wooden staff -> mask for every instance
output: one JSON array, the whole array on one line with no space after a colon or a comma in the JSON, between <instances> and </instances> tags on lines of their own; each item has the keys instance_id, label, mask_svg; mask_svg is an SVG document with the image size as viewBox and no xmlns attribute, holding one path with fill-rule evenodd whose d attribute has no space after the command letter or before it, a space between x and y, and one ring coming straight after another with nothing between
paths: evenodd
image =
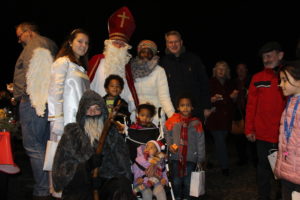
<instances>
[{"instance_id":1,"label":"wooden staff","mask_svg":"<svg viewBox=\"0 0 300 200\"><path fill-rule=\"evenodd\" d=\"M114 123L114 118L116 115L118 111L121 106L121 101L120 99L117 103L117 104L113 109L113 110L109 115L108 119L105 121L101 135L99 139L99 142L96 150L96 154L101 154L106 138L109 133L109 130L112 123ZM99 196L98 191L97 189L94 189L93 194L94 200L100 200ZM93 170L92 175L93 178L97 178L99 173L99 169L98 167Z\"/></svg>"}]
</instances>

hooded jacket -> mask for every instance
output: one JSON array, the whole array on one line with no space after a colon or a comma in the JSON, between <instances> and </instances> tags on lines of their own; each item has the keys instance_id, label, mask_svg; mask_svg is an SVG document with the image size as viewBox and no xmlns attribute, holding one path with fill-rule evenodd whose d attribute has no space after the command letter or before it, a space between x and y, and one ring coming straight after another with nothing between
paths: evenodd
<instances>
[{"instance_id":1,"label":"hooded jacket","mask_svg":"<svg viewBox=\"0 0 300 200\"><path fill-rule=\"evenodd\" d=\"M140 145L137 149L137 156L135 160L135 162L132 166L132 170L134 174L134 184L135 186L138 185L136 181L139 178L143 178L144 184L147 185L147 183L150 177L147 177L145 171L151 164L151 163L149 160L145 159L144 152L146 146L144 145ZM157 163L158 170L159 168L162 172L160 179L160 181L163 177L166 181L168 181L167 174L164 161L163 160Z\"/></svg>"},{"instance_id":2,"label":"hooded jacket","mask_svg":"<svg viewBox=\"0 0 300 200\"><path fill-rule=\"evenodd\" d=\"M96 104L100 106L103 120L106 120L108 116L108 112L104 101L99 94L91 90L87 90L83 95L80 101L75 123L71 123L66 126L62 137L58 146L54 160L52 178L53 176L53 184L56 191L63 190L63 197L66 192L74 196L70 199L90 199L91 192L91 172L90 159L95 153L96 148L98 144L95 142L92 146L89 138L84 131L85 115L89 107ZM115 177L124 176L130 180L131 178L130 162L128 150L123 137L114 126L112 126L106 139L102 153L102 163L100 167L100 177L102 178L109 179Z\"/></svg>"},{"instance_id":3,"label":"hooded jacket","mask_svg":"<svg viewBox=\"0 0 300 200\"><path fill-rule=\"evenodd\" d=\"M78 111L76 117L76 123L70 123L65 126L64 133L58 145L54 159L52 175L53 179L53 185L56 191L61 191L68 187L68 190L77 189L77 185L82 185L81 189L88 187L91 181L91 176L88 169L89 169L87 162L95 152L97 145L95 141L92 146L90 139L84 131L85 114L89 107L96 104L100 106L101 110L101 114L104 120L107 118L108 114L105 104L103 100L100 95L95 92L91 90L87 90L83 95L79 103Z\"/></svg>"}]
</instances>

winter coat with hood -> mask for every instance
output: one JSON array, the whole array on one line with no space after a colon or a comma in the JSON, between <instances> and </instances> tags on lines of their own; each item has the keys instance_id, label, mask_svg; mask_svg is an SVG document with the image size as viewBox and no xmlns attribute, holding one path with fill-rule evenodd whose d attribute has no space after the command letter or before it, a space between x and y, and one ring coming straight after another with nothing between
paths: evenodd
<instances>
[{"instance_id":1,"label":"winter coat with hood","mask_svg":"<svg viewBox=\"0 0 300 200\"><path fill-rule=\"evenodd\" d=\"M147 177L145 173L145 170L151 165L150 161L145 158L144 153L145 145L142 145L137 148L137 156L135 160L135 162L132 166L132 171L134 175L134 185L138 185L135 181L139 178L143 178L144 184L147 185L147 183L150 177ZM160 181L163 177L167 182L168 180L165 166L165 162L163 161L159 161L161 162L157 163L157 167L162 170L162 176L160 177ZM142 169L143 168L145 169Z\"/></svg>"},{"instance_id":2,"label":"winter coat with hood","mask_svg":"<svg viewBox=\"0 0 300 200\"><path fill-rule=\"evenodd\" d=\"M86 112L91 105L99 105L101 109L101 115L105 121L109 115L105 103L101 96L92 90L88 90L83 95L80 101L76 118L76 123L67 124L64 130L64 133L58 145L54 160L52 174L54 187L57 192L63 190L63 197L67 195L73 199L91 199L91 172L92 168L90 159L95 153L97 145L97 141L91 144L90 139L84 131L84 127ZM117 176L126 176L129 180L131 176L129 154L122 135L120 135L115 127L111 127L101 154L103 156L100 168L101 173L100 176L108 179Z\"/></svg>"}]
</instances>

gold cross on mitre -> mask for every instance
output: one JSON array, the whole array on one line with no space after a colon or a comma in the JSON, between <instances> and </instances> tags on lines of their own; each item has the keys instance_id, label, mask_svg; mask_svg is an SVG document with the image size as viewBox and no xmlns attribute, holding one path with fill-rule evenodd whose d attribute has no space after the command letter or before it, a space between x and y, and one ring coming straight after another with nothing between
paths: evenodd
<instances>
[{"instance_id":1,"label":"gold cross on mitre","mask_svg":"<svg viewBox=\"0 0 300 200\"><path fill-rule=\"evenodd\" d=\"M125 20L126 19L131 19L129 17L125 15L125 12L123 12L121 16L119 13L118 17L122 18L121 22L120 27L123 28Z\"/></svg>"}]
</instances>

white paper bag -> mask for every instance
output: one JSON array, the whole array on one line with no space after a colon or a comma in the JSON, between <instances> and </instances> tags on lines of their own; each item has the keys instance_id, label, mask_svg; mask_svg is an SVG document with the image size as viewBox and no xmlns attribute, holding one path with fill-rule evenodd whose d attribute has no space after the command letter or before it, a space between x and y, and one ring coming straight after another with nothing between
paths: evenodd
<instances>
[{"instance_id":1,"label":"white paper bag","mask_svg":"<svg viewBox=\"0 0 300 200\"><path fill-rule=\"evenodd\" d=\"M274 178L277 179L277 178L274 173L276 161L277 159L277 152L279 151L276 150L274 151L270 154L268 155L268 159L271 166L272 172L273 170Z\"/></svg>"},{"instance_id":2,"label":"white paper bag","mask_svg":"<svg viewBox=\"0 0 300 200\"><path fill-rule=\"evenodd\" d=\"M201 195L205 194L205 171L201 170L200 171L196 171L191 173L190 191L190 196L199 197Z\"/></svg>"},{"instance_id":3,"label":"white paper bag","mask_svg":"<svg viewBox=\"0 0 300 200\"><path fill-rule=\"evenodd\" d=\"M293 191L292 194L292 200L300 200L300 193L296 191Z\"/></svg>"},{"instance_id":4,"label":"white paper bag","mask_svg":"<svg viewBox=\"0 0 300 200\"><path fill-rule=\"evenodd\" d=\"M46 150L45 159L44 163L43 170L47 171L51 171L52 169L53 162L55 154L57 148L58 142L54 141L48 140Z\"/></svg>"}]
</instances>

